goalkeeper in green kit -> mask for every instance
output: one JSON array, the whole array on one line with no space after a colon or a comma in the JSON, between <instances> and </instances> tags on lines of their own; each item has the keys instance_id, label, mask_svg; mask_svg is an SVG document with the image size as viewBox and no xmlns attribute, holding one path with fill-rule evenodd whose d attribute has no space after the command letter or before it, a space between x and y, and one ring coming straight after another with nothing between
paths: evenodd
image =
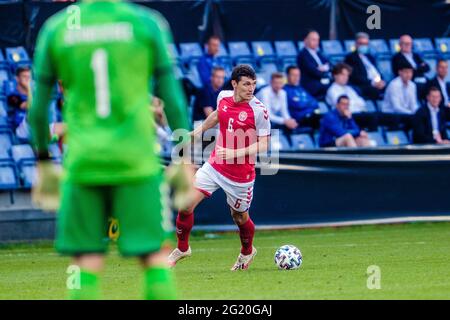
<instances>
[{"instance_id":1,"label":"goalkeeper in green kit","mask_svg":"<svg viewBox=\"0 0 450 320\"><path fill-rule=\"evenodd\" d=\"M172 227L168 208L165 203L167 188L164 182L163 171L156 149L156 140L153 118L149 110L150 82L154 83L154 93L164 101L167 119L172 129L186 129L186 134L181 136L188 143L188 124L184 97L179 84L174 77L167 47L172 37L167 23L157 12L132 4L119 1L100 1L90 0L79 5L80 26L70 26L65 10L50 18L43 27L37 40L34 62L34 72L36 83L29 119L38 156L38 180L33 190L33 199L45 209L58 205L56 248L59 253L74 257L74 265L79 266L80 286L68 290L71 299L99 299L99 275L102 270L108 243L105 239L108 219L112 216L120 221L120 237L117 243L121 255L139 257L144 269L145 299L175 299L176 294L172 276L166 265L167 257L162 249ZM64 120L67 125L66 141L67 149L63 163L64 170L60 187L57 172L50 160L47 146L49 140L48 107L56 79L62 81L65 91ZM187 164L176 167L178 182L187 196L190 183L190 168ZM61 190L60 202L57 191Z\"/></svg>"}]
</instances>

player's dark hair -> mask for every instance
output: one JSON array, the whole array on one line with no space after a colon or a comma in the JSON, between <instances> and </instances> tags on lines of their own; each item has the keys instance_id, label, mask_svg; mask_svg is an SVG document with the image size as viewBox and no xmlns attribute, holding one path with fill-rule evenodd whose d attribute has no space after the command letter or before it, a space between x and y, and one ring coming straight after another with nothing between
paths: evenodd
<instances>
[{"instance_id":1,"label":"player's dark hair","mask_svg":"<svg viewBox=\"0 0 450 320\"><path fill-rule=\"evenodd\" d=\"M401 62L398 67L398 71L401 71L407 69L414 70L414 67L413 69L412 65L405 61L406 62Z\"/></svg>"},{"instance_id":2,"label":"player's dark hair","mask_svg":"<svg viewBox=\"0 0 450 320\"><path fill-rule=\"evenodd\" d=\"M235 80L236 82L240 81L242 77L247 77L253 80L257 79L256 78L256 74L253 68L249 65L244 64L240 64L233 68L231 76L231 80Z\"/></svg>"},{"instance_id":3,"label":"player's dark hair","mask_svg":"<svg viewBox=\"0 0 450 320\"><path fill-rule=\"evenodd\" d=\"M342 101L340 100L347 99L345 100L350 100L348 96L349 95L344 95L346 94L339 96L337 100L337 103L339 103Z\"/></svg>"},{"instance_id":4,"label":"player's dark hair","mask_svg":"<svg viewBox=\"0 0 450 320\"><path fill-rule=\"evenodd\" d=\"M338 63L333 67L332 71L332 75L336 75L340 74L343 70L347 70L350 74L352 71L352 67L345 63Z\"/></svg>"},{"instance_id":5,"label":"player's dark hair","mask_svg":"<svg viewBox=\"0 0 450 320\"><path fill-rule=\"evenodd\" d=\"M20 66L22 67L18 67L16 70L16 73L15 71L16 76L20 76L23 72L26 72L32 70L27 66Z\"/></svg>"},{"instance_id":6,"label":"player's dark hair","mask_svg":"<svg viewBox=\"0 0 450 320\"><path fill-rule=\"evenodd\" d=\"M287 67L285 72L286 72L287 75L289 75L291 71L291 70L298 69L299 69L299 67L295 65L291 65Z\"/></svg>"}]
</instances>

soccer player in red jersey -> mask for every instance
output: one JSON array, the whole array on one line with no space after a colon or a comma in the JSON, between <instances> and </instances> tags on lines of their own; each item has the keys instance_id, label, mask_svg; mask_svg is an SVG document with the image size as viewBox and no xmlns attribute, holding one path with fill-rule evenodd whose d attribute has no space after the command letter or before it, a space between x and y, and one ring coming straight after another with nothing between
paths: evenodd
<instances>
[{"instance_id":1,"label":"soccer player in red jersey","mask_svg":"<svg viewBox=\"0 0 450 320\"><path fill-rule=\"evenodd\" d=\"M267 109L254 95L256 84L256 74L250 65L238 65L233 69L231 79L233 90L223 91L219 94L217 101L217 109L196 129L191 133L194 137L199 136L205 131L219 124L219 134L214 151L212 152L208 161L196 172L194 185L195 189L195 195L190 206L184 210L179 210L176 222L176 229L178 240L177 248L169 255L169 263L174 266L178 260L191 256L191 249L189 245L189 235L194 223L194 209L204 198L209 196L219 188L223 189L226 194L232 217L239 230L242 248L236 262L230 270L247 269L257 253L256 249L253 245L255 226L249 215L249 208L252 200L255 175L255 160L258 153L267 151L269 143L270 131L270 122Z\"/></svg>"}]
</instances>

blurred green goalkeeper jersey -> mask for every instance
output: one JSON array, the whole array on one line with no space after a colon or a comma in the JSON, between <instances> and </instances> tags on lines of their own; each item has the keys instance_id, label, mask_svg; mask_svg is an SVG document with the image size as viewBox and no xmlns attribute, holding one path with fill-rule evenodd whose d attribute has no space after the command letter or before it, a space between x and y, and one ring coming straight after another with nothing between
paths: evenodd
<instances>
[{"instance_id":1,"label":"blurred green goalkeeper jersey","mask_svg":"<svg viewBox=\"0 0 450 320\"><path fill-rule=\"evenodd\" d=\"M64 10L48 20L41 30L36 47L34 69L37 84L53 86L56 79L61 79L64 89L65 102L63 112L67 128L66 140L67 150L64 160L66 178L71 181L84 184L106 184L123 183L150 176L160 171L161 167L156 148L156 138L154 121L150 111L150 80L158 81L158 74L169 77L165 90L166 99L165 110L170 125L173 130L179 128L188 129L188 125L184 100L180 87L173 77L172 64L168 54L167 43L172 40L167 22L156 12L133 4L117 1L87 1L79 5ZM30 123L36 132L38 148L43 149L45 133L39 140L38 110L33 110ZM34 99L38 99L39 89L37 87Z\"/></svg>"}]
</instances>

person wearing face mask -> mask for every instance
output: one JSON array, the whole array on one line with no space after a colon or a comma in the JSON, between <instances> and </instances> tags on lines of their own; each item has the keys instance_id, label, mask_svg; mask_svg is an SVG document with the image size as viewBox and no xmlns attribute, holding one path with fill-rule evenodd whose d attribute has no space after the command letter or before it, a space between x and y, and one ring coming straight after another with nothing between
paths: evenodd
<instances>
[{"instance_id":1,"label":"person wearing face mask","mask_svg":"<svg viewBox=\"0 0 450 320\"><path fill-rule=\"evenodd\" d=\"M350 77L349 84L358 88L365 99L376 100L381 99L383 93L385 88L386 84L376 66L375 58L370 54L369 45L369 34L361 32L356 35L356 40L355 44L356 50L346 56L344 62L352 67L353 71Z\"/></svg>"}]
</instances>

